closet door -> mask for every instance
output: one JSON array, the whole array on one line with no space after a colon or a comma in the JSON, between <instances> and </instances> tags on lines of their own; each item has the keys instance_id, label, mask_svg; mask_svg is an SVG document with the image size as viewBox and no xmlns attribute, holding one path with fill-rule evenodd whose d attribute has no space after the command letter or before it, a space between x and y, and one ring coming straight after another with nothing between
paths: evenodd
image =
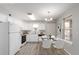
<instances>
[{"instance_id":1,"label":"closet door","mask_svg":"<svg viewBox=\"0 0 79 59\"><path fill-rule=\"evenodd\" d=\"M8 55L9 53L9 46L8 33L8 23L7 22L5 23L0 23L0 55Z\"/></svg>"}]
</instances>

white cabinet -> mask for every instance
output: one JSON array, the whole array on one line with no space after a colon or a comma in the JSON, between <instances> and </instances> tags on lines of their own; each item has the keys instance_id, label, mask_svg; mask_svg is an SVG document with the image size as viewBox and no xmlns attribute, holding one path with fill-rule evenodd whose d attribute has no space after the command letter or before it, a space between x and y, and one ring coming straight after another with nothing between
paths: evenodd
<instances>
[{"instance_id":1,"label":"white cabinet","mask_svg":"<svg viewBox=\"0 0 79 59\"><path fill-rule=\"evenodd\" d=\"M29 22L27 23L28 22L24 23L24 27L23 30L33 30L34 28L33 29L33 24L38 24L39 27L37 28L40 30L45 30L45 23L35 22Z\"/></svg>"},{"instance_id":2,"label":"white cabinet","mask_svg":"<svg viewBox=\"0 0 79 59\"><path fill-rule=\"evenodd\" d=\"M39 25L38 29L41 30L45 30L45 24L39 24Z\"/></svg>"}]
</instances>

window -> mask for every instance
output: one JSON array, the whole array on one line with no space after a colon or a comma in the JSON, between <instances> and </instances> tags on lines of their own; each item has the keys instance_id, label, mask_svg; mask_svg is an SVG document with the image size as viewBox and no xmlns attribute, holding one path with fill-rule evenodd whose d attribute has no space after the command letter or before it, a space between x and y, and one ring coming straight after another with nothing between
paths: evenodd
<instances>
[{"instance_id":1,"label":"window","mask_svg":"<svg viewBox=\"0 0 79 59\"><path fill-rule=\"evenodd\" d=\"M72 16L68 16L70 17L64 18L64 39L70 41L72 41Z\"/></svg>"}]
</instances>

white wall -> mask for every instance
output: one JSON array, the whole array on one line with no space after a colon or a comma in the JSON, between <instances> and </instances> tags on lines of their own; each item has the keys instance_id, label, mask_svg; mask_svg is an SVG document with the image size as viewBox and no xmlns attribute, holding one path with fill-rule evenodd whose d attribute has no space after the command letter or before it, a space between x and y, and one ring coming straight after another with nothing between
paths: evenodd
<instances>
[{"instance_id":1,"label":"white wall","mask_svg":"<svg viewBox=\"0 0 79 59\"><path fill-rule=\"evenodd\" d=\"M70 54L74 55L79 54L79 46L78 48L79 42L79 25L78 27L79 23L79 4L76 4L76 5L72 7L63 13L62 16L57 20L59 20L58 23L60 23L62 26L62 21L64 16L65 17L72 14L72 42L71 40L72 44L65 43L64 46L65 50L69 52ZM63 31L60 35L62 39L63 37L62 33L63 35Z\"/></svg>"},{"instance_id":2,"label":"white wall","mask_svg":"<svg viewBox=\"0 0 79 59\"><path fill-rule=\"evenodd\" d=\"M9 53L9 38L8 33L9 31L8 26L9 28L8 24L9 25L7 21L7 16L6 15L8 11L4 8L1 6L0 7L0 22L3 22L1 23L0 24L0 55L8 55Z\"/></svg>"},{"instance_id":3,"label":"white wall","mask_svg":"<svg viewBox=\"0 0 79 59\"><path fill-rule=\"evenodd\" d=\"M6 22L4 23L0 23L0 55L8 55L9 53L9 42L8 29L8 23Z\"/></svg>"},{"instance_id":4,"label":"white wall","mask_svg":"<svg viewBox=\"0 0 79 59\"><path fill-rule=\"evenodd\" d=\"M73 9L73 33L72 31L73 35L73 49L72 54L78 54L79 56L79 45L78 47L79 43L79 4L77 4Z\"/></svg>"},{"instance_id":5,"label":"white wall","mask_svg":"<svg viewBox=\"0 0 79 59\"><path fill-rule=\"evenodd\" d=\"M49 23L46 23L45 26L46 30L45 28L46 32L46 34L50 35L48 34L56 35L56 23L51 23L53 22Z\"/></svg>"}]
</instances>

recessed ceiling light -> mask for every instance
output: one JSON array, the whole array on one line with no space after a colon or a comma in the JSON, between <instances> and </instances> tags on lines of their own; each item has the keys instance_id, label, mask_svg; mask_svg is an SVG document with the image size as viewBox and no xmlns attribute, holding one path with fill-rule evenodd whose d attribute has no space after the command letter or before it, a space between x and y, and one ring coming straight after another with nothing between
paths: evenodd
<instances>
[{"instance_id":1,"label":"recessed ceiling light","mask_svg":"<svg viewBox=\"0 0 79 59\"><path fill-rule=\"evenodd\" d=\"M32 20L36 20L35 16L31 13L28 13L28 17Z\"/></svg>"}]
</instances>

